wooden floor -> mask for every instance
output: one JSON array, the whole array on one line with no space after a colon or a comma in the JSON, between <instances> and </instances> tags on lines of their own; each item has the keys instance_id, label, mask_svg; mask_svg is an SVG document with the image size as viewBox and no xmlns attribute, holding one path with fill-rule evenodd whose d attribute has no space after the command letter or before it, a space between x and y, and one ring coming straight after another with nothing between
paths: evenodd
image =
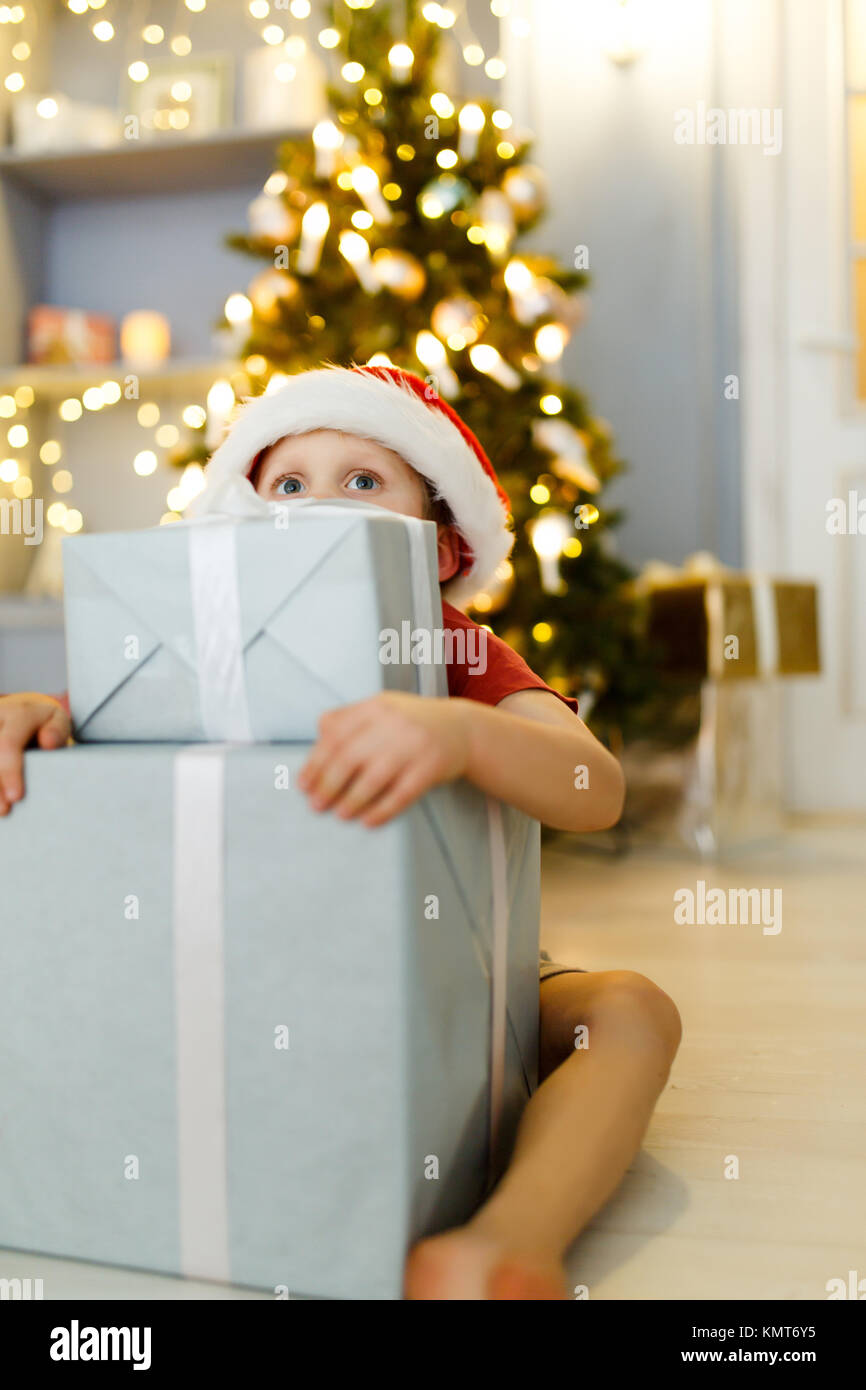
<instances>
[{"instance_id":1,"label":"wooden floor","mask_svg":"<svg viewBox=\"0 0 866 1390\"><path fill-rule=\"evenodd\" d=\"M542 943L554 959L592 969L634 969L652 978L674 998L683 1018L684 1040L643 1147L619 1190L573 1248L568 1266L572 1285L587 1285L590 1299L827 1299L826 1281L866 1269L866 825L843 820L795 823L778 847L715 865L640 853L618 861L551 847L545 858ZM782 888L782 931L766 936L759 926L675 926L672 894L701 878L709 888ZM724 1178L729 1155L739 1159L739 1179Z\"/></svg>"},{"instance_id":2,"label":"wooden floor","mask_svg":"<svg viewBox=\"0 0 866 1390\"><path fill-rule=\"evenodd\" d=\"M542 939L552 958L594 969L633 969L649 976L674 997L684 1020L684 1042L640 1153L617 1193L570 1253L571 1283L587 1285L591 1300L689 1299L825 1299L828 1279L866 1276L866 912L866 825L850 821L797 823L778 847L717 866L641 852L619 859L553 845L545 853ZM197 1299L265 1298L266 1294L12 1252L0 1252L0 1275L45 1278L45 1298ZM765 936L759 926L676 926L673 919L673 893L703 878L708 887L782 888L782 932ZM731 1154L739 1160L739 1179L726 1180L723 1169Z\"/></svg>"}]
</instances>

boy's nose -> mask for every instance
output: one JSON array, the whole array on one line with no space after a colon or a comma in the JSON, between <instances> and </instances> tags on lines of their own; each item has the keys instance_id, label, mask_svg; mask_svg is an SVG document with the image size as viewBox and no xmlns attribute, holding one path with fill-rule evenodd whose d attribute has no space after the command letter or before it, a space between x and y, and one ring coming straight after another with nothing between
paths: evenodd
<instances>
[{"instance_id":1,"label":"boy's nose","mask_svg":"<svg viewBox=\"0 0 866 1390\"><path fill-rule=\"evenodd\" d=\"M341 491L339 485L333 485L323 484L311 489L308 495L313 499L325 501L330 500L340 499L341 495Z\"/></svg>"}]
</instances>

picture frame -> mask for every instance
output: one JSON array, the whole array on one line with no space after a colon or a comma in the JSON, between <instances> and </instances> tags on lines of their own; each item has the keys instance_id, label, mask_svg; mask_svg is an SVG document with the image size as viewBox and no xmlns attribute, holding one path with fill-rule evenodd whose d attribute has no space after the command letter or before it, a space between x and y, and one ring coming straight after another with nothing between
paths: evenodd
<instances>
[{"instance_id":1,"label":"picture frame","mask_svg":"<svg viewBox=\"0 0 866 1390\"><path fill-rule=\"evenodd\" d=\"M139 119L141 140L157 140L171 138L202 138L231 126L233 115L234 66L230 55L219 53L151 64L149 76L142 82L128 82L126 90L127 111Z\"/></svg>"}]
</instances>

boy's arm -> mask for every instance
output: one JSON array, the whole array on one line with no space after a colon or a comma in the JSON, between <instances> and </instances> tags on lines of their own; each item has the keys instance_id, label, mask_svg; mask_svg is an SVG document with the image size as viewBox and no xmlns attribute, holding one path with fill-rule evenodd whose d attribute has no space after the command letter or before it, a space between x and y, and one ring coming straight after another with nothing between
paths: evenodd
<instances>
[{"instance_id":1,"label":"boy's arm","mask_svg":"<svg viewBox=\"0 0 866 1390\"><path fill-rule=\"evenodd\" d=\"M465 776L483 790L557 829L580 831L605 828L615 823L621 813L625 782L618 763L564 704L550 691L526 690L505 697L496 707L460 697L425 699L409 693L389 692L327 712L319 722L319 737L297 779L315 811L330 809L345 819L359 816L369 826L384 824L437 784Z\"/></svg>"},{"instance_id":2,"label":"boy's arm","mask_svg":"<svg viewBox=\"0 0 866 1390\"><path fill-rule=\"evenodd\" d=\"M507 696L494 707L475 701L463 701L470 732L466 777L481 789L557 829L575 831L607 829L619 820L623 808L625 784L620 764L566 705L551 693L541 690L524 690Z\"/></svg>"}]
</instances>

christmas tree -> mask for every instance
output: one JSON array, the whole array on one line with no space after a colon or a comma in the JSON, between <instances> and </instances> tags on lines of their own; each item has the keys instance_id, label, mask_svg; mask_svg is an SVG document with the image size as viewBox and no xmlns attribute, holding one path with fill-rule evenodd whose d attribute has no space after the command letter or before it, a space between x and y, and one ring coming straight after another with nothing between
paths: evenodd
<instances>
[{"instance_id":1,"label":"christmas tree","mask_svg":"<svg viewBox=\"0 0 866 1390\"><path fill-rule=\"evenodd\" d=\"M530 141L514 129L510 115L490 101L454 102L438 83L450 12L437 5L370 3L363 7L325 6L330 26L318 36L335 67L327 92L332 118L318 122L311 139L288 142L279 151L279 167L250 208L250 232L228 238L231 245L270 264L226 304L226 325L243 335L243 369L230 382L238 399L274 389L286 375L325 363L389 362L427 377L431 389L453 404L484 445L512 502L516 547L489 590L476 595L468 612L510 642L554 688L578 695L595 731L615 742L628 733L646 696L649 674L634 603L628 596L629 570L613 556L608 535L620 516L603 504L604 487L621 469L606 422L594 417L582 395L550 375L581 315L580 292L588 281L577 250L575 268L515 248L515 239L535 226L545 209L545 176L529 162Z\"/></svg>"}]
</instances>

